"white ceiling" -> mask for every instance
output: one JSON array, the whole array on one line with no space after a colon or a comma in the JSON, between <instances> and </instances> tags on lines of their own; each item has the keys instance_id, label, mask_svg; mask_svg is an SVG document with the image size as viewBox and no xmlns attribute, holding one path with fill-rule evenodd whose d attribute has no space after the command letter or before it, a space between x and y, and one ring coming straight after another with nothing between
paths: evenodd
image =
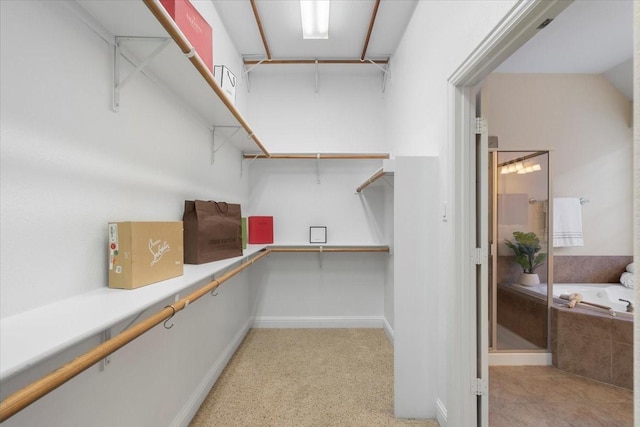
<instances>
[{"instance_id":1,"label":"white ceiling","mask_svg":"<svg viewBox=\"0 0 640 427\"><path fill-rule=\"evenodd\" d=\"M271 54L273 59L360 59L376 0L332 0L330 10L329 40L302 40L300 9L299 2L294 0L256 0L256 4ZM387 59L395 50L414 11L418 0L384 0L380 2L366 56L371 59ZM256 55L254 59L264 59L266 54L249 0L212 0L231 38L240 54L244 56Z\"/></svg>"},{"instance_id":2,"label":"white ceiling","mask_svg":"<svg viewBox=\"0 0 640 427\"><path fill-rule=\"evenodd\" d=\"M632 99L633 63L633 0L576 0L547 26L497 68L495 72L514 73L577 73L604 74L628 99Z\"/></svg>"},{"instance_id":3,"label":"white ceiling","mask_svg":"<svg viewBox=\"0 0 640 427\"><path fill-rule=\"evenodd\" d=\"M631 0L579 0L574 2L556 17L554 21L542 30L502 64L496 71L515 73L603 73L633 56L633 5Z\"/></svg>"},{"instance_id":4,"label":"white ceiling","mask_svg":"<svg viewBox=\"0 0 640 427\"><path fill-rule=\"evenodd\" d=\"M633 0L576 0L552 22L503 63L496 71L508 73L601 73L632 100ZM255 0L273 59L360 59L369 25L376 0L331 0L329 40L302 40L299 2L295 0ZM366 55L369 59L385 59L395 52L419 0L381 0ZM238 52L247 59L264 59L266 54L249 0L212 0ZM275 67L281 71L283 66L265 65L259 69ZM351 67L364 71L362 64ZM298 64L283 67L300 67Z\"/></svg>"}]
</instances>

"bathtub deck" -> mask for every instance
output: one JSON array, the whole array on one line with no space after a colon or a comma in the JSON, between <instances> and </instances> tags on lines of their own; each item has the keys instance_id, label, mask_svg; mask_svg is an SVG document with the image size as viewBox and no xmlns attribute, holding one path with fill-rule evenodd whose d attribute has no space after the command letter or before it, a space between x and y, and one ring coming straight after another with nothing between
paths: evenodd
<instances>
[{"instance_id":1,"label":"bathtub deck","mask_svg":"<svg viewBox=\"0 0 640 427\"><path fill-rule=\"evenodd\" d=\"M578 426L583 427L600 426L633 427L633 391L609 385L568 373L552 367L542 366L491 366L489 373L489 391L490 427L530 426L540 427L547 426L551 427Z\"/></svg>"}]
</instances>

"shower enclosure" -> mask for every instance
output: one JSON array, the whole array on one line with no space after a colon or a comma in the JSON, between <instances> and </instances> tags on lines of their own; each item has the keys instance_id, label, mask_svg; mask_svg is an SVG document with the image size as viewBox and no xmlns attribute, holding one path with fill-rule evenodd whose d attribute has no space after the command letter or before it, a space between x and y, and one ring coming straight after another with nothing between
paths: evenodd
<instances>
[{"instance_id":1,"label":"shower enclosure","mask_svg":"<svg viewBox=\"0 0 640 427\"><path fill-rule=\"evenodd\" d=\"M552 260L549 249L550 212L549 205L550 186L549 175L549 151L493 151L489 157L489 236L491 249L489 259L489 311L490 321L489 346L491 352L546 352L549 347L549 315ZM520 245L524 252L532 251L538 238L540 248L536 251L544 260L534 271L540 284L530 284L531 275L522 275L528 262L520 256L520 264L514 250L506 244L507 240L515 244L518 234L525 232L529 245Z\"/></svg>"}]
</instances>

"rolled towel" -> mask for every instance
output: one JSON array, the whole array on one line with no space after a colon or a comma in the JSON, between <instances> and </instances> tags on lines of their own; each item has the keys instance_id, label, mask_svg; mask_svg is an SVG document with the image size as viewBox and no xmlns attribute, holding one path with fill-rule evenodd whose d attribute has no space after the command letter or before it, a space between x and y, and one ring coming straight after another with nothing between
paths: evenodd
<instances>
[{"instance_id":1,"label":"rolled towel","mask_svg":"<svg viewBox=\"0 0 640 427\"><path fill-rule=\"evenodd\" d=\"M581 294L579 293L573 293L569 295L569 298L570 302L568 303L568 307L570 308L574 308L577 304L577 303L581 302L583 298Z\"/></svg>"},{"instance_id":2,"label":"rolled towel","mask_svg":"<svg viewBox=\"0 0 640 427\"><path fill-rule=\"evenodd\" d=\"M623 273L622 274L620 278L620 283L624 286L628 288L634 288L634 274L628 271Z\"/></svg>"},{"instance_id":3,"label":"rolled towel","mask_svg":"<svg viewBox=\"0 0 640 427\"><path fill-rule=\"evenodd\" d=\"M634 264L633 262L629 264L626 267L626 271L632 273L634 273Z\"/></svg>"}]
</instances>

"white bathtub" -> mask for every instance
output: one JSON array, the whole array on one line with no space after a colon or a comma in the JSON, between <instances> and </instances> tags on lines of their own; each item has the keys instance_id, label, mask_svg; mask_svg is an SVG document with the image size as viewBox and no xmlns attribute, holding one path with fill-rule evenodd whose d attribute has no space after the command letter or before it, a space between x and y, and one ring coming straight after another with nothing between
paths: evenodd
<instances>
[{"instance_id":1,"label":"white bathtub","mask_svg":"<svg viewBox=\"0 0 640 427\"><path fill-rule=\"evenodd\" d=\"M627 303L618 300L623 299L634 302L634 290L615 283L553 283L553 296L558 299L562 294L580 293L584 301L594 303L610 307L614 310L620 312L626 312ZM547 283L526 288L543 295L547 295Z\"/></svg>"}]
</instances>

